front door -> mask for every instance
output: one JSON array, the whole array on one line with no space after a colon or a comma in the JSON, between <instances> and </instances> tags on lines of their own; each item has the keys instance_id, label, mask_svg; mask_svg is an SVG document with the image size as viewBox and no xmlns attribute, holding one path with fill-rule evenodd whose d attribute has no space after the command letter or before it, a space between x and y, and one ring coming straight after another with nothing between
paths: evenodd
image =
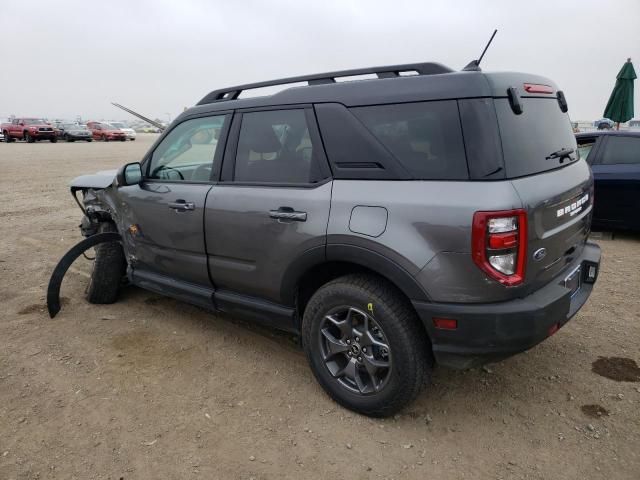
<instances>
[{"instance_id":1,"label":"front door","mask_svg":"<svg viewBox=\"0 0 640 480\"><path fill-rule=\"evenodd\" d=\"M221 181L213 187L207 198L205 216L205 229L210 271L217 289L290 306L290 302L283 293L283 276L294 261L306 254L324 256L331 195L330 175L317 130L312 110L308 108L288 108L283 110L253 111L235 115L225 156Z\"/></svg>"},{"instance_id":2,"label":"front door","mask_svg":"<svg viewBox=\"0 0 640 480\"><path fill-rule=\"evenodd\" d=\"M133 269L134 281L144 277L167 282L177 289L193 286L210 288L211 284L208 273L203 226L205 202L212 185L212 171L222 152L218 140L228 118L225 114L188 119L175 126L147 157L142 166L144 178L140 185L119 188L119 196L122 203L121 210L124 214L122 229L128 231L125 236L125 249Z\"/></svg>"}]
</instances>

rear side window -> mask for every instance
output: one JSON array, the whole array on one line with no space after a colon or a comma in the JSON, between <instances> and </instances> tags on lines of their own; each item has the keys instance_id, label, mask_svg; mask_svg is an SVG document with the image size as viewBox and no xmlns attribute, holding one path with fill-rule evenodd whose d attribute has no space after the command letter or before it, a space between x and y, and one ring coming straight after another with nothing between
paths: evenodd
<instances>
[{"instance_id":1,"label":"rear side window","mask_svg":"<svg viewBox=\"0 0 640 480\"><path fill-rule=\"evenodd\" d=\"M587 138L581 138L577 140L578 146L578 150L580 158L585 159L590 166L593 162L594 158L593 156L590 157L591 152L596 143L596 139L592 137Z\"/></svg>"},{"instance_id":2,"label":"rear side window","mask_svg":"<svg viewBox=\"0 0 640 480\"><path fill-rule=\"evenodd\" d=\"M498 120L503 150L505 167L508 178L512 178L530 175L566 166L577 159L577 152L572 154L570 161L566 159L561 163L558 159L546 159L553 153L565 149L577 149L576 142L568 115L561 111L556 98L528 98L524 97L520 99L522 106L522 114L516 115L512 110L506 98L498 98L494 101Z\"/></svg>"},{"instance_id":3,"label":"rear side window","mask_svg":"<svg viewBox=\"0 0 640 480\"><path fill-rule=\"evenodd\" d=\"M319 177L317 162L314 162L314 149L304 109L293 109L291 110L277 110L247 113L243 113L237 149L234 176L234 182L283 183L311 183Z\"/></svg>"},{"instance_id":4,"label":"rear side window","mask_svg":"<svg viewBox=\"0 0 640 480\"><path fill-rule=\"evenodd\" d=\"M628 137L620 137L611 135L607 140L606 147L602 156L601 164L633 164L640 163L640 138Z\"/></svg>"},{"instance_id":5,"label":"rear side window","mask_svg":"<svg viewBox=\"0 0 640 480\"><path fill-rule=\"evenodd\" d=\"M351 108L351 111L403 166L415 179L434 180L468 180L468 174L460 120L456 101L435 101Z\"/></svg>"}]
</instances>

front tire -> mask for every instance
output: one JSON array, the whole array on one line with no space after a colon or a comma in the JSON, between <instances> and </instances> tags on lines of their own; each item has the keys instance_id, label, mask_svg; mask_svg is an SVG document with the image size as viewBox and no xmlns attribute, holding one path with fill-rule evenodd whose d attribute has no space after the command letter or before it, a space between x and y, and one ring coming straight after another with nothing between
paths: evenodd
<instances>
[{"instance_id":1,"label":"front tire","mask_svg":"<svg viewBox=\"0 0 640 480\"><path fill-rule=\"evenodd\" d=\"M24 135L24 140L28 143L34 143L36 139L27 132L25 132Z\"/></svg>"},{"instance_id":2,"label":"front tire","mask_svg":"<svg viewBox=\"0 0 640 480\"><path fill-rule=\"evenodd\" d=\"M305 310L302 326L303 346L313 373L320 384L335 401L347 408L366 415L380 417L392 415L413 401L430 375L433 364L427 337L415 313L405 297L392 285L380 278L369 275L356 274L338 278L321 287L310 299Z\"/></svg>"},{"instance_id":3,"label":"front tire","mask_svg":"<svg viewBox=\"0 0 640 480\"><path fill-rule=\"evenodd\" d=\"M109 304L114 303L117 299L119 289L124 277L126 273L126 262L121 244L116 242L98 244L95 248L95 258L89 284L86 293L86 297L89 302L95 304ZM100 224L98 231L99 233L112 232L117 232L116 225L108 221Z\"/></svg>"},{"instance_id":4,"label":"front tire","mask_svg":"<svg viewBox=\"0 0 640 480\"><path fill-rule=\"evenodd\" d=\"M103 134L102 139L104 142L108 142L109 141L107 136L105 134L104 136Z\"/></svg>"},{"instance_id":5,"label":"front tire","mask_svg":"<svg viewBox=\"0 0 640 480\"><path fill-rule=\"evenodd\" d=\"M52 137L51 139L50 137L50 142L53 143L57 143L58 140L57 137Z\"/></svg>"}]
</instances>

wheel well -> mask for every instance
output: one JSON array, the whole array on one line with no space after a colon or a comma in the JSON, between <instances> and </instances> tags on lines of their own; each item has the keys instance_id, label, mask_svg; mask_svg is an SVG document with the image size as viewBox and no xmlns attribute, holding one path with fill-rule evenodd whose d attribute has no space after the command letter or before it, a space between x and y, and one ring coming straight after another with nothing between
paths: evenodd
<instances>
[{"instance_id":1,"label":"wheel well","mask_svg":"<svg viewBox=\"0 0 640 480\"><path fill-rule=\"evenodd\" d=\"M372 276L380 278L398 291L406 300L411 305L409 297L389 279L373 270L358 264L347 262L336 261L334 262L327 262L314 266L303 275L298 283L295 303L298 320L300 323L308 302L313 295L320 287L334 279L345 275L357 273L368 274Z\"/></svg>"}]
</instances>

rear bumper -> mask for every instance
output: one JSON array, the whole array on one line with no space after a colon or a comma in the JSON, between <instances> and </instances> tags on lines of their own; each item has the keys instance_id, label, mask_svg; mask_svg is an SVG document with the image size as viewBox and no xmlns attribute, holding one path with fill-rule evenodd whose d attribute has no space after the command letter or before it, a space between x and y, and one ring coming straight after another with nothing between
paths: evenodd
<instances>
[{"instance_id":1,"label":"rear bumper","mask_svg":"<svg viewBox=\"0 0 640 480\"><path fill-rule=\"evenodd\" d=\"M583 278L590 266L595 266L599 272L601 252L597 244L587 243L580 257L574 260L566 272L570 272L582 265L583 281L579 290L572 294L571 290L564 286L564 276L526 297L503 302L486 304L452 304L412 302L430 336L436 361L440 364L455 368L468 368L503 359L531 348L551 335L571 319L584 304L591 293L594 283L586 283ZM437 329L433 322L433 317L453 319L457 320L457 328L453 330Z\"/></svg>"}]
</instances>

